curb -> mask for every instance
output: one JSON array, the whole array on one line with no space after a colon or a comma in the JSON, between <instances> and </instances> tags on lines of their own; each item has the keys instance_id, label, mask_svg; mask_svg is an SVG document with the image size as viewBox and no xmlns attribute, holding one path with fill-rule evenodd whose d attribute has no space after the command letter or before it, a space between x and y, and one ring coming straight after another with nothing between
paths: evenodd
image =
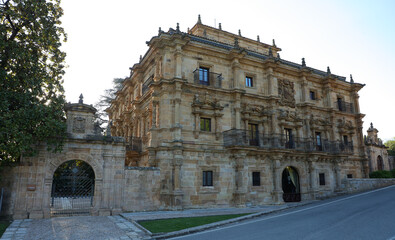
<instances>
[{"instance_id":1,"label":"curb","mask_svg":"<svg viewBox=\"0 0 395 240\"><path fill-rule=\"evenodd\" d=\"M173 237L181 236L199 232L219 227L225 225L229 224L243 221L249 219L257 218L258 217L276 212L279 212L284 210L298 207L308 205L317 201L312 201L310 202L302 203L298 205L281 207L277 209L266 211L268 212L263 212L253 213L248 215L235 218L221 221L208 224L190 228L163 234L164 233L152 233L146 229L144 230L148 233L146 234L150 233L151 239L165 239ZM139 227L143 228L142 226L138 224Z\"/></svg>"}]
</instances>

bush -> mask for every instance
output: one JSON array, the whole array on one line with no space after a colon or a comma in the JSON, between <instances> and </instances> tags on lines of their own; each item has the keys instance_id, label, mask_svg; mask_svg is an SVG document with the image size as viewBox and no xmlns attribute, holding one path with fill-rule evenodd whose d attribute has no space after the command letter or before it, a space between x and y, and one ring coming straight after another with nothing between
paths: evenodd
<instances>
[{"instance_id":1,"label":"bush","mask_svg":"<svg viewBox=\"0 0 395 240\"><path fill-rule=\"evenodd\" d=\"M371 178L395 178L395 171L393 170L391 171L381 170L379 171L375 171L370 173L369 176Z\"/></svg>"}]
</instances>

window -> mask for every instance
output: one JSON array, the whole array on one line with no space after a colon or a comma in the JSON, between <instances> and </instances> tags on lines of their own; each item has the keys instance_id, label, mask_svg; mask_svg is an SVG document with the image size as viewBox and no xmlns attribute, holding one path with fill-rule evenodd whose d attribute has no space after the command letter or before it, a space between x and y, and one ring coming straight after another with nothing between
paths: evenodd
<instances>
[{"instance_id":1,"label":"window","mask_svg":"<svg viewBox=\"0 0 395 240\"><path fill-rule=\"evenodd\" d=\"M314 91L310 91L310 99L312 100L316 100L316 93Z\"/></svg>"},{"instance_id":2,"label":"window","mask_svg":"<svg viewBox=\"0 0 395 240\"><path fill-rule=\"evenodd\" d=\"M201 131L205 131L210 132L211 130L211 119L209 118L200 118L200 129Z\"/></svg>"},{"instance_id":3,"label":"window","mask_svg":"<svg viewBox=\"0 0 395 240\"><path fill-rule=\"evenodd\" d=\"M256 124L248 124L248 129L249 141L250 145L254 146L258 146L259 145L258 130L258 125Z\"/></svg>"},{"instance_id":4,"label":"window","mask_svg":"<svg viewBox=\"0 0 395 240\"><path fill-rule=\"evenodd\" d=\"M347 174L347 178L353 178L353 175L351 174Z\"/></svg>"},{"instance_id":5,"label":"window","mask_svg":"<svg viewBox=\"0 0 395 240\"><path fill-rule=\"evenodd\" d=\"M292 133L292 129L285 128L284 130L285 140L285 147L288 148L294 148L293 138Z\"/></svg>"},{"instance_id":6,"label":"window","mask_svg":"<svg viewBox=\"0 0 395 240\"><path fill-rule=\"evenodd\" d=\"M200 84L207 85L209 85L209 69L204 67L200 67L199 70L199 78Z\"/></svg>"},{"instance_id":7,"label":"window","mask_svg":"<svg viewBox=\"0 0 395 240\"><path fill-rule=\"evenodd\" d=\"M343 141L345 145L348 145L348 136L346 135L343 136Z\"/></svg>"},{"instance_id":8,"label":"window","mask_svg":"<svg viewBox=\"0 0 395 240\"><path fill-rule=\"evenodd\" d=\"M322 144L321 133L319 132L314 133L316 134L316 150L318 151L322 151Z\"/></svg>"},{"instance_id":9,"label":"window","mask_svg":"<svg viewBox=\"0 0 395 240\"><path fill-rule=\"evenodd\" d=\"M253 79L254 78L250 77L247 76L245 80L246 82L246 87L253 87Z\"/></svg>"},{"instance_id":10,"label":"window","mask_svg":"<svg viewBox=\"0 0 395 240\"><path fill-rule=\"evenodd\" d=\"M255 186L259 186L261 185L260 180L260 172L252 172L252 185Z\"/></svg>"},{"instance_id":11,"label":"window","mask_svg":"<svg viewBox=\"0 0 395 240\"><path fill-rule=\"evenodd\" d=\"M213 171L203 171L203 186L213 186Z\"/></svg>"},{"instance_id":12,"label":"window","mask_svg":"<svg viewBox=\"0 0 395 240\"><path fill-rule=\"evenodd\" d=\"M325 180L325 173L319 173L319 182L321 186L324 185L326 185Z\"/></svg>"},{"instance_id":13,"label":"window","mask_svg":"<svg viewBox=\"0 0 395 240\"><path fill-rule=\"evenodd\" d=\"M344 111L345 109L342 98L337 98L337 103L339 111Z\"/></svg>"}]
</instances>

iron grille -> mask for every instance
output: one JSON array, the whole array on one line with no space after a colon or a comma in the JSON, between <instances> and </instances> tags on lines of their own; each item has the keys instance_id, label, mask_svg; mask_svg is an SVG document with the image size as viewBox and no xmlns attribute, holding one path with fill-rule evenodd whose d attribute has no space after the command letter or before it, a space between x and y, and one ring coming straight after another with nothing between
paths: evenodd
<instances>
[{"instance_id":1,"label":"iron grille","mask_svg":"<svg viewBox=\"0 0 395 240\"><path fill-rule=\"evenodd\" d=\"M54 174L51 197L51 211L52 215L73 215L77 214L79 215L83 212L90 212L90 209L93 203L94 189L94 182L95 176L92 167L84 161L76 160L72 160L64 163L58 167Z\"/></svg>"}]
</instances>

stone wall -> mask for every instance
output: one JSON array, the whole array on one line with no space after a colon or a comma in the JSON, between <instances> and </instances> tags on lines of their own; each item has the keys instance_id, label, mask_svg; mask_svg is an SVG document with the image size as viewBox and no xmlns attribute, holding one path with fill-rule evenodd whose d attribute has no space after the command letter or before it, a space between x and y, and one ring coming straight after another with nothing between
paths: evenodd
<instances>
[{"instance_id":1,"label":"stone wall","mask_svg":"<svg viewBox=\"0 0 395 240\"><path fill-rule=\"evenodd\" d=\"M140 211L157 210L161 209L160 198L160 172L159 168L149 167L125 167L125 173L123 195L123 211Z\"/></svg>"},{"instance_id":2,"label":"stone wall","mask_svg":"<svg viewBox=\"0 0 395 240\"><path fill-rule=\"evenodd\" d=\"M395 185L395 178L391 178L393 179L343 179L342 184L343 192L344 192L348 194L372 190L388 186Z\"/></svg>"}]
</instances>

